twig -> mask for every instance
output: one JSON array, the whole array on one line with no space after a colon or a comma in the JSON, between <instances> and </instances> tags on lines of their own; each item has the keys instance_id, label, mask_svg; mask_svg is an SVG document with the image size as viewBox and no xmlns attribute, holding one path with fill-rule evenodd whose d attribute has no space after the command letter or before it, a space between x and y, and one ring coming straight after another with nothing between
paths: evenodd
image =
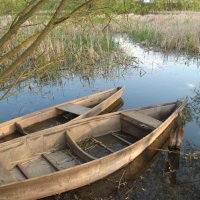
<instances>
[{"instance_id":1,"label":"twig","mask_svg":"<svg viewBox=\"0 0 200 200\"><path fill-rule=\"evenodd\" d=\"M193 156L200 155L200 151L199 151L192 153L188 153L178 152L171 150L164 149L154 148L149 148L147 149L154 150L164 152L172 153L177 154L188 156Z\"/></svg>"},{"instance_id":2,"label":"twig","mask_svg":"<svg viewBox=\"0 0 200 200\"><path fill-rule=\"evenodd\" d=\"M2 97L0 97L0 100L4 99L8 94L18 83L24 74L26 70L24 71L23 71L16 81L9 87L11 88L7 88L9 89L4 93Z\"/></svg>"},{"instance_id":3,"label":"twig","mask_svg":"<svg viewBox=\"0 0 200 200\"><path fill-rule=\"evenodd\" d=\"M118 186L118 191L120 189L121 183L121 182L126 171L125 169L120 179Z\"/></svg>"}]
</instances>

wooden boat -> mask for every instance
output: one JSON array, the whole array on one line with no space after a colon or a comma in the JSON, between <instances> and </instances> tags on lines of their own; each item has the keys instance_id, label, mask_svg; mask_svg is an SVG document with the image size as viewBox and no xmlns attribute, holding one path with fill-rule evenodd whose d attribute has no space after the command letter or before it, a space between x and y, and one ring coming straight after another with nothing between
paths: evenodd
<instances>
[{"instance_id":1,"label":"wooden boat","mask_svg":"<svg viewBox=\"0 0 200 200\"><path fill-rule=\"evenodd\" d=\"M121 97L122 93L123 93L124 87L119 87L117 88L104 91L85 97L77 99L54 106L46 109L29 114L21 117L16 118L6 122L0 124L0 139L4 138L4 141L6 136L13 135L13 137L17 137L31 133L35 133L47 128L48 132L53 126L61 127L67 123L67 122L76 120L97 115L102 113Z\"/></svg>"},{"instance_id":2,"label":"wooden boat","mask_svg":"<svg viewBox=\"0 0 200 200\"><path fill-rule=\"evenodd\" d=\"M63 129L50 130L43 133L32 134L0 144L0 200L17 199L36 199L56 194L75 189L103 178L125 166L131 162L133 163L138 160L145 150L151 147L157 140L163 140L165 132L179 115L187 103L184 101L178 101L173 103L158 105L144 108L134 109L83 119L72 123Z\"/></svg>"}]
</instances>

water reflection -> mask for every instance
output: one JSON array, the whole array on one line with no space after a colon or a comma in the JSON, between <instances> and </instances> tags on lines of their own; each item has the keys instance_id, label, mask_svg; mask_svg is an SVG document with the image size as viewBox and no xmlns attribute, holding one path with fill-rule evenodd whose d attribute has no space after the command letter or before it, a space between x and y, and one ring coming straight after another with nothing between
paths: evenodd
<instances>
[{"instance_id":1,"label":"water reflection","mask_svg":"<svg viewBox=\"0 0 200 200\"><path fill-rule=\"evenodd\" d=\"M171 186L173 186L177 184L177 171L179 168L180 151L180 149L179 148L175 149L176 148L172 148L168 150L170 150L170 152L168 152L166 164L166 178L168 182Z\"/></svg>"},{"instance_id":2,"label":"water reflection","mask_svg":"<svg viewBox=\"0 0 200 200\"><path fill-rule=\"evenodd\" d=\"M176 119L175 126L173 129L173 130L170 135L168 149L166 164L165 168L166 174L165 172L167 182L172 186L176 185L177 181L177 177L176 175L177 171L179 168L180 150L180 149L183 139L184 134L185 118L184 118L180 116Z\"/></svg>"},{"instance_id":3,"label":"water reflection","mask_svg":"<svg viewBox=\"0 0 200 200\"><path fill-rule=\"evenodd\" d=\"M149 70L150 73L153 69L160 68L165 68L169 66L169 63L179 64L188 66L192 65L196 65L198 68L200 65L200 61L198 56L189 56L179 52L161 52L161 50L155 50L155 48L146 48L140 44L133 43L131 39L127 36L129 35L124 34L122 37L122 35L118 35L114 38L115 42L119 43L120 48L121 48L125 51L127 55L135 57L137 62L139 66L146 67L144 68ZM193 87L193 84L189 85Z\"/></svg>"},{"instance_id":4,"label":"water reflection","mask_svg":"<svg viewBox=\"0 0 200 200\"><path fill-rule=\"evenodd\" d=\"M190 98L189 96L189 107L191 115L192 118L194 118L192 119L196 121L199 126L200 126L200 86L196 87L193 90L193 94Z\"/></svg>"}]
</instances>

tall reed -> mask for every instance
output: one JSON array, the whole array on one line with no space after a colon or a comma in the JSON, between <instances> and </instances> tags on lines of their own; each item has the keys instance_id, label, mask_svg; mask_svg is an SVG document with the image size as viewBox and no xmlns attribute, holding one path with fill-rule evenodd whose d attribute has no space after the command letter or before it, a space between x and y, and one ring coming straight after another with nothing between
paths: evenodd
<instances>
[{"instance_id":1,"label":"tall reed","mask_svg":"<svg viewBox=\"0 0 200 200\"><path fill-rule=\"evenodd\" d=\"M200 13L191 13L187 12L187 13L174 14L170 14L164 15L165 14L149 15L141 16L133 15L129 15L129 31L128 29L129 34L134 41L142 42L146 45L153 45L161 48L165 50L177 49L178 50L183 50L189 53L193 53L200 54Z\"/></svg>"}]
</instances>

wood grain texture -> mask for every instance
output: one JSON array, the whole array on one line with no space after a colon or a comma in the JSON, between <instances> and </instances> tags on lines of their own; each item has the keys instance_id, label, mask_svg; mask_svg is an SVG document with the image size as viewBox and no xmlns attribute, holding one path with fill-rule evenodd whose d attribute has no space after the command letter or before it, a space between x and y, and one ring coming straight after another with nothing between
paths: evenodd
<instances>
[{"instance_id":1,"label":"wood grain texture","mask_svg":"<svg viewBox=\"0 0 200 200\"><path fill-rule=\"evenodd\" d=\"M58 107L57 109L67 112L72 113L77 115L81 115L91 110L90 108L84 106L73 104L69 104L66 106Z\"/></svg>"},{"instance_id":2,"label":"wood grain texture","mask_svg":"<svg viewBox=\"0 0 200 200\"><path fill-rule=\"evenodd\" d=\"M140 125L145 125L153 130L154 129L155 129L161 125L162 123L162 122L152 117L145 114L141 113L138 111L134 111L130 113L126 113L122 114L122 115L126 120L131 122L135 121L136 122Z\"/></svg>"}]
</instances>

